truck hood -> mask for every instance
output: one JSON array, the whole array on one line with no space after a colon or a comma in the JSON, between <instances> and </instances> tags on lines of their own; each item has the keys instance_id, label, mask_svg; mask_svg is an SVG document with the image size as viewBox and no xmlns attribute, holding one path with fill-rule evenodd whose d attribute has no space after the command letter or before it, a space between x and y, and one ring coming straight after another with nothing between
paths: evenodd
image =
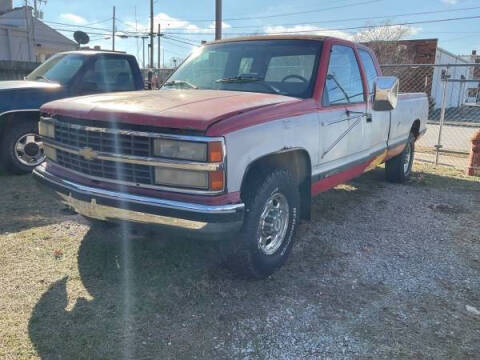
<instances>
[{"instance_id":1,"label":"truck hood","mask_svg":"<svg viewBox=\"0 0 480 360\"><path fill-rule=\"evenodd\" d=\"M60 87L60 85L56 83L52 83L41 81L14 80L16 81L0 81L0 91L10 90L23 89L55 89Z\"/></svg>"},{"instance_id":2,"label":"truck hood","mask_svg":"<svg viewBox=\"0 0 480 360\"><path fill-rule=\"evenodd\" d=\"M50 101L65 97L65 89L60 84L37 81L30 81L19 80L15 81L0 81L0 114L9 111L24 109L33 110L38 110L40 106Z\"/></svg>"},{"instance_id":3,"label":"truck hood","mask_svg":"<svg viewBox=\"0 0 480 360\"><path fill-rule=\"evenodd\" d=\"M298 99L280 95L230 91L210 90L162 90L158 91L146 91L87 96L56 101L47 104L42 107L42 111L51 114L91 120L116 121L134 124L179 129L205 131L209 126L218 121L231 116L261 107L270 106L281 103L299 101Z\"/></svg>"}]
</instances>

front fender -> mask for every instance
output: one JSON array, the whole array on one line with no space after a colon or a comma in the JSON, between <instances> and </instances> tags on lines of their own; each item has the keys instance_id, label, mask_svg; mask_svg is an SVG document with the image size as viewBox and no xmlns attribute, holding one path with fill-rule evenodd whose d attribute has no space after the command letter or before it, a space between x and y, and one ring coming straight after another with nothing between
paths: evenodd
<instances>
[{"instance_id":1,"label":"front fender","mask_svg":"<svg viewBox=\"0 0 480 360\"><path fill-rule=\"evenodd\" d=\"M243 179L250 165L257 160L268 155L293 150L302 150L307 154L312 166L316 163L318 155L319 141L319 126L317 117L315 113L312 113L293 117L275 120L246 128L225 135L227 151L227 186L229 192L233 192L240 191Z\"/></svg>"},{"instance_id":2,"label":"front fender","mask_svg":"<svg viewBox=\"0 0 480 360\"><path fill-rule=\"evenodd\" d=\"M19 109L15 110L7 111L0 113L0 139L2 138L6 128L7 130L10 124L16 121L28 120L29 121L38 121L40 116L40 109Z\"/></svg>"}]
</instances>

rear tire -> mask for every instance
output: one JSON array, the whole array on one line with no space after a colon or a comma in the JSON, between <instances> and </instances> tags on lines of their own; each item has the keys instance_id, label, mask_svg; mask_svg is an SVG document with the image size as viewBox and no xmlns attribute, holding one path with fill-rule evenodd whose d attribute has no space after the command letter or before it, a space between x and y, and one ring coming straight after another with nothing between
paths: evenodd
<instances>
[{"instance_id":1,"label":"rear tire","mask_svg":"<svg viewBox=\"0 0 480 360\"><path fill-rule=\"evenodd\" d=\"M38 134L38 127L36 122L28 121L15 121L12 126L5 129L1 144L0 165L2 169L8 172L16 174L24 174L32 172L33 169L45 160L43 146Z\"/></svg>"},{"instance_id":2,"label":"rear tire","mask_svg":"<svg viewBox=\"0 0 480 360\"><path fill-rule=\"evenodd\" d=\"M264 278L270 275L286 261L293 245L294 237L300 217L300 199L299 188L292 175L287 170L274 170L265 176L259 176L248 184L244 199L246 207L243 227L237 238L233 240L233 253L228 256L226 265L236 273L251 278Z\"/></svg>"},{"instance_id":3,"label":"rear tire","mask_svg":"<svg viewBox=\"0 0 480 360\"><path fill-rule=\"evenodd\" d=\"M386 177L387 181L395 183L402 183L406 181L409 177L411 173L414 158L415 144L415 137L411 132L404 150L398 155L386 161L385 167L386 173Z\"/></svg>"}]
</instances>

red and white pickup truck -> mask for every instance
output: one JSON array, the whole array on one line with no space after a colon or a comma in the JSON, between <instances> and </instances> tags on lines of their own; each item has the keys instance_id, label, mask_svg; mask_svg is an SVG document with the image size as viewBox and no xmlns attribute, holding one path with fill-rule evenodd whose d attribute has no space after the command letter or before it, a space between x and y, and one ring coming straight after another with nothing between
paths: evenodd
<instances>
[{"instance_id":1,"label":"red and white pickup truck","mask_svg":"<svg viewBox=\"0 0 480 360\"><path fill-rule=\"evenodd\" d=\"M398 79L391 77L383 77L375 56L367 47L335 38L311 36L261 36L217 41L196 49L159 91L133 92L88 96L52 102L43 106L39 128L48 160L34 170L35 178L57 192L65 203L88 218L112 221L129 221L160 225L167 229L186 230L192 235L223 238L232 244L228 264L249 276L265 277L282 265L290 252L300 219L309 219L311 197L349 180L385 161L387 181L403 182L411 172L415 140L425 132L428 104L426 94L398 94Z\"/></svg>"}]
</instances>

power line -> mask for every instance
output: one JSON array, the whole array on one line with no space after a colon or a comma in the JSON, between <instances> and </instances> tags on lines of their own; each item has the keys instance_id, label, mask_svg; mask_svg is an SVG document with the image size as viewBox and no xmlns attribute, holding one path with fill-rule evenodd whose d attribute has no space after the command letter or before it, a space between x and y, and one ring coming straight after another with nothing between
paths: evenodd
<instances>
[{"instance_id":1,"label":"power line","mask_svg":"<svg viewBox=\"0 0 480 360\"><path fill-rule=\"evenodd\" d=\"M108 33L112 33L112 29L106 28L92 27L87 25L83 25L69 24L60 22L50 21L43 21L46 22L46 23L70 27L84 29L89 29L99 31L104 31ZM117 32L122 32L128 34L136 34L143 35L148 33L146 32L138 31L122 30L118 30L117 28ZM108 19L111 20L112 18ZM117 17L116 20L118 20Z\"/></svg>"},{"instance_id":2,"label":"power line","mask_svg":"<svg viewBox=\"0 0 480 360\"><path fill-rule=\"evenodd\" d=\"M180 44L174 43L176 42L172 42L172 40L168 38L163 38L163 40L165 40L167 44L174 46L191 51L193 49L190 47L184 46Z\"/></svg>"},{"instance_id":3,"label":"power line","mask_svg":"<svg viewBox=\"0 0 480 360\"><path fill-rule=\"evenodd\" d=\"M339 22L365 20L372 20L390 17L396 17L411 16L432 14L453 11L465 11L469 10L480 9L480 5L476 7L462 8L457 9L443 10L430 11L411 13L407 13L391 15L379 17L364 17L344 19L304 23L295 23L271 25L265 25L268 26L295 26ZM95 24L109 21L113 18L109 18L101 21L82 25L62 23L63 22L48 21L44 21L53 24L71 27L103 31L111 33L111 29L95 27L90 26ZM185 32L180 29L176 32L164 32L167 34L179 34L202 35L208 35L213 33L213 30L209 28L204 28L202 32ZM117 30L127 34L135 34L142 35L147 34L147 31ZM313 29L311 30L302 30L286 32L277 32L280 33L294 33L315 32L320 30L318 29ZM355 27L336 29L326 29L322 31L334 31L352 29L366 28L367 26ZM257 28L259 27L245 25L247 26L239 26L231 27L232 29L249 28ZM249 33L228 33L225 35L245 35ZM126 25L128 24L122 20L117 18L116 20L121 22ZM374 0L378 2L383 0ZM414 24L414 22L410 22L409 24ZM420 23L427 23L425 22L417 22Z\"/></svg>"},{"instance_id":4,"label":"power line","mask_svg":"<svg viewBox=\"0 0 480 360\"><path fill-rule=\"evenodd\" d=\"M430 20L415 21L380 25L369 25L349 27L326 29L294 30L296 31L284 31L280 32L270 33L271 35L276 34L291 34L312 33L320 31L324 32L352 30L367 29L386 27L403 26L419 24L437 23L462 20L466 20L479 19L480 15L475 16L461 17ZM204 29L203 28L204 32L175 32L171 31L167 32L164 32L164 34L192 35L208 35L212 34L211 29ZM236 33L232 32L233 33L227 33L224 35L256 35L255 33L241 32Z\"/></svg>"},{"instance_id":5,"label":"power line","mask_svg":"<svg viewBox=\"0 0 480 360\"><path fill-rule=\"evenodd\" d=\"M90 23L86 24L85 25L87 26L99 24L111 21L112 19L112 17L109 18L104 20L103 20Z\"/></svg>"},{"instance_id":6,"label":"power line","mask_svg":"<svg viewBox=\"0 0 480 360\"><path fill-rule=\"evenodd\" d=\"M390 15L380 16L363 17L342 19L329 20L319 21L304 23L289 23L285 24L265 25L268 26L298 26L302 25L323 24L332 23L353 21L368 20L377 20L390 18L394 17L398 17L413 16L435 14L440 13L462 11L466 11L480 9L480 6L474 7L443 10L428 11L420 12L406 13ZM246 25L244 26L234 26L230 27L231 29L250 28L258 28L259 26Z\"/></svg>"},{"instance_id":7,"label":"power line","mask_svg":"<svg viewBox=\"0 0 480 360\"><path fill-rule=\"evenodd\" d=\"M198 44L193 43L193 42L181 40L178 38L167 35L162 36L167 39L168 39L181 43L193 46L198 46Z\"/></svg>"}]
</instances>

